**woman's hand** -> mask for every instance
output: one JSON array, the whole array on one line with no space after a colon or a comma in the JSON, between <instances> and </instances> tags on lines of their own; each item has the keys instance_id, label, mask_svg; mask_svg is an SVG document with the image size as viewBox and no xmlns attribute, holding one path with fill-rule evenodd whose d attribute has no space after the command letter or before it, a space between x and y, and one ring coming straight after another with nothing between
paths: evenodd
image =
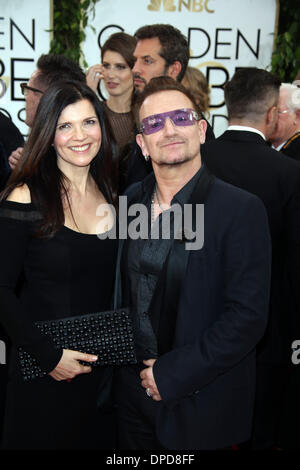
<instances>
[{"instance_id":1,"label":"woman's hand","mask_svg":"<svg viewBox=\"0 0 300 470\"><path fill-rule=\"evenodd\" d=\"M82 353L81 352L65 349L64 348L63 353L60 361L54 370L49 373L52 378L58 381L65 380L70 380L80 374L90 373L92 369L90 366L84 366L77 361L92 362L97 361L98 357L94 355Z\"/></svg>"},{"instance_id":2,"label":"woman's hand","mask_svg":"<svg viewBox=\"0 0 300 470\"><path fill-rule=\"evenodd\" d=\"M97 89L99 82L103 77L103 69L101 64L96 64L88 69L86 73L86 81L88 86L95 92L97 92Z\"/></svg>"},{"instance_id":3,"label":"woman's hand","mask_svg":"<svg viewBox=\"0 0 300 470\"><path fill-rule=\"evenodd\" d=\"M8 160L11 170L14 170L19 162L20 159L22 155L23 149L23 147L19 147L11 153L8 159Z\"/></svg>"}]
</instances>

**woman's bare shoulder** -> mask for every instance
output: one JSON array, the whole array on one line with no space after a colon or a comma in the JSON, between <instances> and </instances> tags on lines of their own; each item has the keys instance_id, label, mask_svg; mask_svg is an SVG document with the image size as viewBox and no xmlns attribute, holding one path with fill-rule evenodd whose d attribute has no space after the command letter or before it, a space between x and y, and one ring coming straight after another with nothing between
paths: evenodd
<instances>
[{"instance_id":1,"label":"woman's bare shoulder","mask_svg":"<svg viewBox=\"0 0 300 470\"><path fill-rule=\"evenodd\" d=\"M20 203L31 203L31 198L30 191L27 185L28 184L24 184L15 188L14 188L7 198L7 201L17 202Z\"/></svg>"}]
</instances>

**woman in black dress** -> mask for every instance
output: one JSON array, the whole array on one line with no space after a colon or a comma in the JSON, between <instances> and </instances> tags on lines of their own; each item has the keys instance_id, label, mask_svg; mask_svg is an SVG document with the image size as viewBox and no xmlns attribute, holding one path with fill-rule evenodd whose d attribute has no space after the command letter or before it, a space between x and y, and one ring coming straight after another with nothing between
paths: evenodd
<instances>
[{"instance_id":1,"label":"woman in black dress","mask_svg":"<svg viewBox=\"0 0 300 470\"><path fill-rule=\"evenodd\" d=\"M8 384L2 447L6 449L86 449L113 448L113 419L109 405L110 368L85 366L77 361L84 360L92 363L96 358L77 351L55 349L51 340L42 335L34 325L33 321L55 319L108 310L111 306L117 245L116 240L96 236L114 227L113 210L108 209L104 219L96 215L97 208L104 203L114 204L116 198L114 176L114 161L101 107L95 94L87 85L76 82L61 82L50 88L42 97L34 124L23 153L22 162L12 175L7 188L1 195L0 214L0 320L12 341L13 347L10 358L10 375ZM28 381L23 381L17 350L20 346L34 356L47 375Z\"/></svg>"}]
</instances>

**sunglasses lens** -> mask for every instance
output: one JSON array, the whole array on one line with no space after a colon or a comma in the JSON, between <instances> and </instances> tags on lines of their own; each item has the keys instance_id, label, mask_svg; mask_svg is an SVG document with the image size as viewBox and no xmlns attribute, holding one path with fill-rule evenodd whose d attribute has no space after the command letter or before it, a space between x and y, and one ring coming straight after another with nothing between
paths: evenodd
<instances>
[{"instance_id":1,"label":"sunglasses lens","mask_svg":"<svg viewBox=\"0 0 300 470\"><path fill-rule=\"evenodd\" d=\"M199 118L197 114L194 110L190 109L179 109L172 111L158 114L147 117L142 120L142 132L147 135L152 134L159 131L164 127L166 118L170 118L174 125L179 126L190 126L194 124L194 120L198 120Z\"/></svg>"},{"instance_id":2,"label":"sunglasses lens","mask_svg":"<svg viewBox=\"0 0 300 470\"><path fill-rule=\"evenodd\" d=\"M143 125L143 131L146 135L151 134L157 132L163 128L165 121L165 120L162 116L158 115L154 116L151 116L147 118L143 119L142 123Z\"/></svg>"},{"instance_id":3,"label":"sunglasses lens","mask_svg":"<svg viewBox=\"0 0 300 470\"><path fill-rule=\"evenodd\" d=\"M176 126L186 126L193 125L193 116L191 112L192 111L182 110L178 110L173 113L170 116L171 119Z\"/></svg>"}]
</instances>

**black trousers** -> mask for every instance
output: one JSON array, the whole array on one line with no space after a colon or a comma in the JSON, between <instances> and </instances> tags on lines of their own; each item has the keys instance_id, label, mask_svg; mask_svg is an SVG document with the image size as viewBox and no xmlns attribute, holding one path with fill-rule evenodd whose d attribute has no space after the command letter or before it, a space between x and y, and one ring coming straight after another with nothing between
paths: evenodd
<instances>
[{"instance_id":1,"label":"black trousers","mask_svg":"<svg viewBox=\"0 0 300 470\"><path fill-rule=\"evenodd\" d=\"M283 411L285 393L287 382L287 375L288 371L287 366L276 366L268 364L257 364L256 381L256 395L254 415L253 433L252 438L252 446L253 450L269 450L273 449L279 445L279 433L280 423Z\"/></svg>"},{"instance_id":2,"label":"black trousers","mask_svg":"<svg viewBox=\"0 0 300 470\"><path fill-rule=\"evenodd\" d=\"M158 442L155 431L155 424L156 412L161 405L147 396L145 389L141 386L140 371L146 367L144 364L131 366L122 367L115 373L114 394L117 412L118 432L118 447L123 450L165 450L162 445Z\"/></svg>"},{"instance_id":3,"label":"black trousers","mask_svg":"<svg viewBox=\"0 0 300 470\"><path fill-rule=\"evenodd\" d=\"M116 409L118 433L118 448L122 450L149 450L164 451L168 450L158 441L155 428L156 414L162 404L153 400L147 396L145 389L141 386L140 371L146 368L144 364L122 367L115 373L114 392L114 400L116 404ZM235 450L233 446L220 449L215 449L216 451Z\"/></svg>"}]
</instances>

